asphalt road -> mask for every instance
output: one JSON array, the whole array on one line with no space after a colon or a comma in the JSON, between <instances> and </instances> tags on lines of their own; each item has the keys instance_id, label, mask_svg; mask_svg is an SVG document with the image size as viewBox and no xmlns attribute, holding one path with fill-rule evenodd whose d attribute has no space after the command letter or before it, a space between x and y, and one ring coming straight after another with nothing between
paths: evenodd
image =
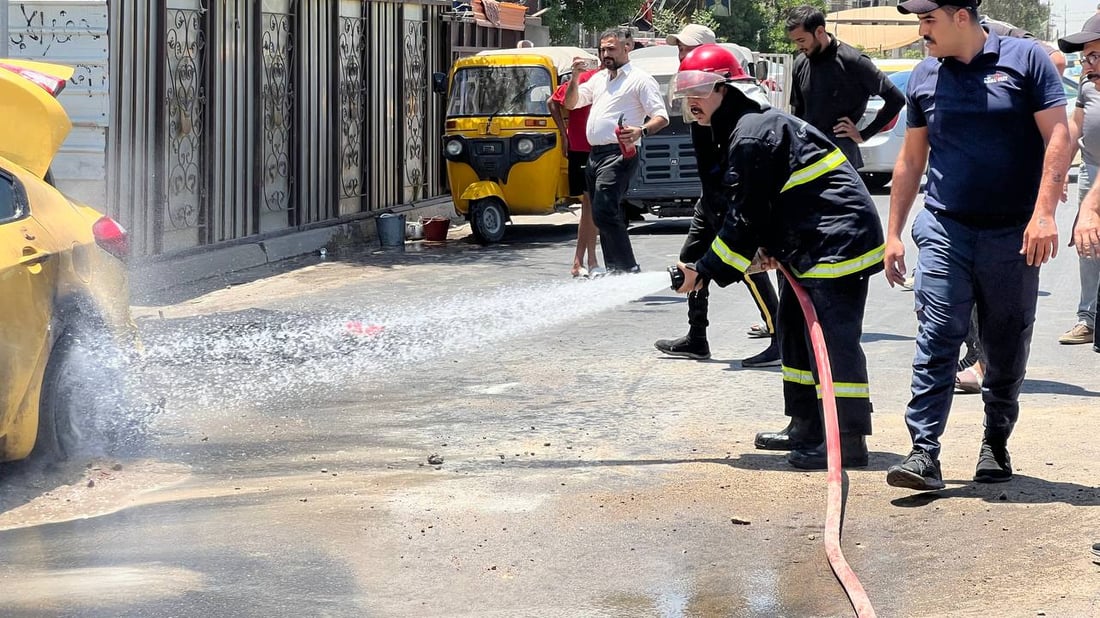
<instances>
[{"instance_id":1,"label":"asphalt road","mask_svg":"<svg viewBox=\"0 0 1100 618\"><path fill-rule=\"evenodd\" d=\"M126 440L114 454L92 452L63 464L23 463L0 466L0 615L29 616L836 616L852 612L826 563L822 543L826 475L792 470L779 454L753 451L753 433L783 427L779 369L744 370L737 361L763 348L743 333L759 319L743 286L712 293L711 362L661 358L652 340L683 334L687 306L668 289L663 270L677 255L687 220L649 221L631 229L645 275L589 281L569 280L575 217L524 219L500 245L483 248L468 241L468 227L453 229L447 244L410 243L405 252L367 250L308 258L160 294L134 294L147 357L133 368L136 408L163 398L163 406L139 416L146 435ZM872 283L864 336L876 412L870 467L850 472L843 548L881 616L1098 616L1097 577L1087 546L1100 538L1095 439L1100 357L1087 346L1059 346L1055 338L1073 324L1078 293L1076 255L1065 249L1044 271L1021 420L1011 446L1017 477L1007 485L983 486L970 482L981 434L981 403L975 396L958 396L942 453L947 490L919 495L885 486L885 470L909 451L904 421L915 329L911 293L889 287L881 274ZM1076 208L1064 207L1058 217L1064 237ZM884 216L887 197L875 197Z\"/></svg>"}]
</instances>

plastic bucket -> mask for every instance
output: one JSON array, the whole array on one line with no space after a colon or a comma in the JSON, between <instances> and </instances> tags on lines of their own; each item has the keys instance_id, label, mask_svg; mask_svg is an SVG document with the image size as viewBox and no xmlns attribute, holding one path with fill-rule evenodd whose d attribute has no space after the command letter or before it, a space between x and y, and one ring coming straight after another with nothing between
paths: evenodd
<instances>
[{"instance_id":1,"label":"plastic bucket","mask_svg":"<svg viewBox=\"0 0 1100 618\"><path fill-rule=\"evenodd\" d=\"M383 213L375 219L379 241L382 247L398 247L403 248L405 239L405 214L399 214Z\"/></svg>"},{"instance_id":2,"label":"plastic bucket","mask_svg":"<svg viewBox=\"0 0 1100 618\"><path fill-rule=\"evenodd\" d=\"M425 241L446 241L450 223L450 219L440 216L429 218L421 218L420 221L423 227L423 235Z\"/></svg>"}]
</instances>

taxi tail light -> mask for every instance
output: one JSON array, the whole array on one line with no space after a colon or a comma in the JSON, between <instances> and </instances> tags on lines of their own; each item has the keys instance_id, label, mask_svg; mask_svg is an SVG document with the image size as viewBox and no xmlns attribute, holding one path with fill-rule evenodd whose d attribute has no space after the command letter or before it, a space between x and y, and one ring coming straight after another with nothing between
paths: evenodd
<instances>
[{"instance_id":1,"label":"taxi tail light","mask_svg":"<svg viewBox=\"0 0 1100 618\"><path fill-rule=\"evenodd\" d=\"M894 116L878 133L885 133L891 131L896 125L899 119L900 114Z\"/></svg>"},{"instance_id":2,"label":"taxi tail light","mask_svg":"<svg viewBox=\"0 0 1100 618\"><path fill-rule=\"evenodd\" d=\"M92 229L96 244L115 257L123 259L129 256L130 250L128 234L125 228L109 217L103 216L93 224Z\"/></svg>"},{"instance_id":3,"label":"taxi tail light","mask_svg":"<svg viewBox=\"0 0 1100 618\"><path fill-rule=\"evenodd\" d=\"M56 98L62 91L67 83L66 80L53 77L37 71L20 67L6 63L0 62L0 68L7 70L18 75L32 82L42 88L52 96Z\"/></svg>"}]
</instances>

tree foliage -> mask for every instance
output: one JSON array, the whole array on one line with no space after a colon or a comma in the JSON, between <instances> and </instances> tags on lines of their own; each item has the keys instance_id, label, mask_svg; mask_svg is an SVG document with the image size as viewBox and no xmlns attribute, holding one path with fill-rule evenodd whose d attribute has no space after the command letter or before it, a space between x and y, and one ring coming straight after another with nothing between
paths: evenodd
<instances>
[{"instance_id":1,"label":"tree foliage","mask_svg":"<svg viewBox=\"0 0 1100 618\"><path fill-rule=\"evenodd\" d=\"M712 28L720 41L736 43L760 52L792 53L794 49L786 37L785 24L786 14L791 8L809 3L825 11L825 0L726 0L730 15L717 16L710 11L698 11L684 2L685 11L677 12L667 9L653 11L654 27L658 34L676 33L685 24L698 23ZM576 44L578 26L591 30L600 30L630 22L638 13L643 0L561 0L543 16L543 23L549 27L552 41L556 44ZM999 0L1003 2L1023 2L1028 0Z\"/></svg>"},{"instance_id":2,"label":"tree foliage","mask_svg":"<svg viewBox=\"0 0 1100 618\"><path fill-rule=\"evenodd\" d=\"M641 3L640 0L562 0L551 7L543 17L543 23L549 27L551 39L555 44L576 45L578 25L587 30L600 31L630 22L637 15Z\"/></svg>"},{"instance_id":3,"label":"tree foliage","mask_svg":"<svg viewBox=\"0 0 1100 618\"><path fill-rule=\"evenodd\" d=\"M1040 38L1049 38L1048 26L1050 14L1050 5L1041 4L1038 0L985 0L981 5L979 10L993 19L1006 22L1030 32Z\"/></svg>"},{"instance_id":4,"label":"tree foliage","mask_svg":"<svg viewBox=\"0 0 1100 618\"><path fill-rule=\"evenodd\" d=\"M686 24L698 24L706 26L717 32L720 24L710 11L694 11L686 14L682 14L666 9L653 10L653 26L656 34L665 36L679 32Z\"/></svg>"}]
</instances>

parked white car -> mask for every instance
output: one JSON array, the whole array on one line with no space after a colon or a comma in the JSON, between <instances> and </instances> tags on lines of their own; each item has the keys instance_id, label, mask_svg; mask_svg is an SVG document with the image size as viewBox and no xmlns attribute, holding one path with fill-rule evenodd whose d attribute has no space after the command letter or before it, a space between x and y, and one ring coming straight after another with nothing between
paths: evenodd
<instances>
[{"instance_id":1,"label":"parked white car","mask_svg":"<svg viewBox=\"0 0 1100 618\"><path fill-rule=\"evenodd\" d=\"M864 165L859 171L870 191L882 190L891 180L894 166L900 151L906 127L906 109L904 106L895 120L889 123L877 134L860 145ZM902 92L906 91L909 78L913 69L920 61L916 60L885 60L875 59L875 63ZM1067 100L1067 115L1072 114L1078 93L1078 84L1072 79L1063 76L1062 81ZM869 101L867 109L858 126L862 128L868 125L882 107L883 101L878 97L874 97ZM1079 157L1074 163L1079 163Z\"/></svg>"},{"instance_id":2,"label":"parked white car","mask_svg":"<svg viewBox=\"0 0 1100 618\"><path fill-rule=\"evenodd\" d=\"M906 126L906 108L903 106L897 117L886 125L880 132L859 145L865 165L859 171L870 191L880 190L890 182L894 166L901 148ZM874 63L898 88L901 92L905 93L911 71L921 61L900 59L894 60L885 60L875 59ZM876 96L870 99L863 117L857 124L860 129L866 127L878 113L884 103L882 99Z\"/></svg>"}]
</instances>

